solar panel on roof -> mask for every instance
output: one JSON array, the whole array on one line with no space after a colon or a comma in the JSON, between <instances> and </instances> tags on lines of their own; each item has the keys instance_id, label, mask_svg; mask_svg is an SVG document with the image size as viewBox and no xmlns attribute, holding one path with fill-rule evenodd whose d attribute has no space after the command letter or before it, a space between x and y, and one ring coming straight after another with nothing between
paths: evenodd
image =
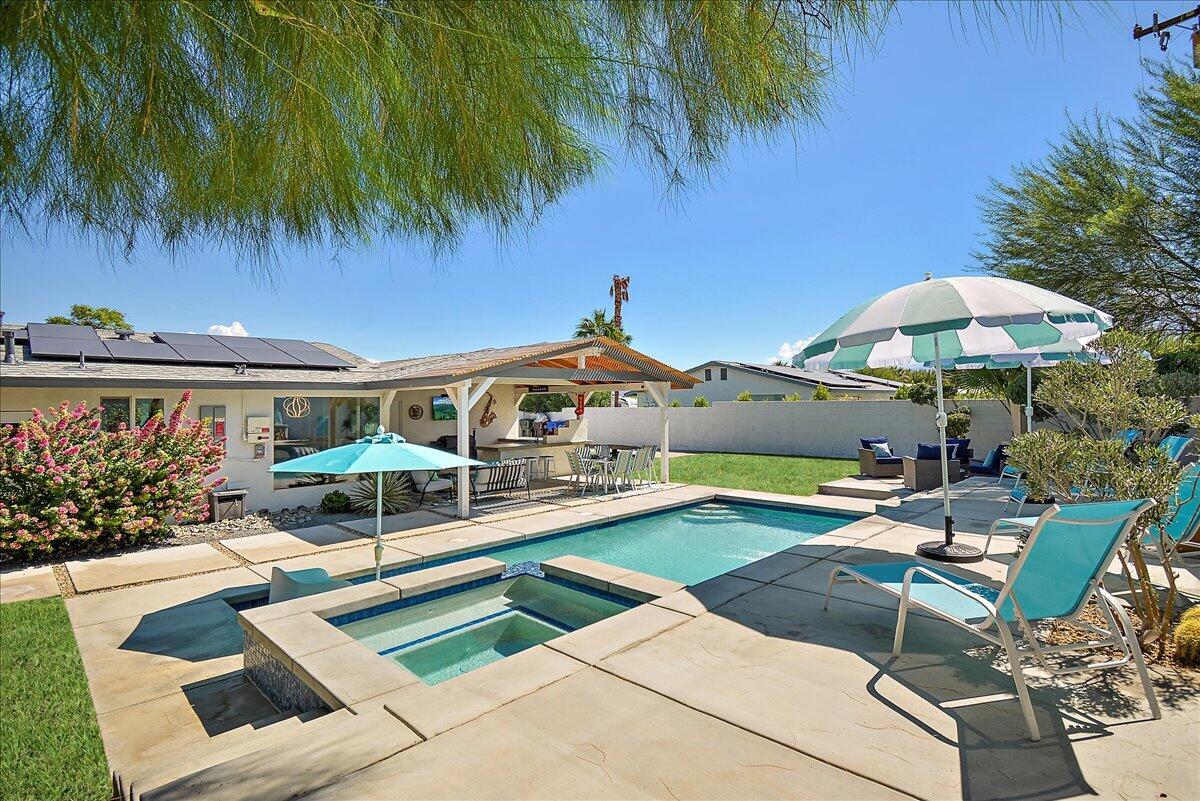
<instances>
[{"instance_id":1,"label":"solar panel on roof","mask_svg":"<svg viewBox=\"0 0 1200 801\"><path fill-rule=\"evenodd\" d=\"M160 343L145 342L128 340L109 340L103 343L114 358L126 360L176 362L181 361L181 355L168 345Z\"/></svg>"},{"instance_id":2,"label":"solar panel on roof","mask_svg":"<svg viewBox=\"0 0 1200 801\"><path fill-rule=\"evenodd\" d=\"M269 366L304 366L304 362L294 356L290 355L258 338L220 335L213 335L212 338L241 356L250 364Z\"/></svg>"},{"instance_id":3,"label":"solar panel on roof","mask_svg":"<svg viewBox=\"0 0 1200 801\"><path fill-rule=\"evenodd\" d=\"M306 365L310 366L333 367L352 367L353 365L308 342L299 340L262 338L267 343L296 358Z\"/></svg>"},{"instance_id":4,"label":"solar panel on roof","mask_svg":"<svg viewBox=\"0 0 1200 801\"><path fill-rule=\"evenodd\" d=\"M247 363L245 359L227 348L214 343L207 345L196 345L172 344L171 347L178 352L183 361L190 362L232 364L242 364Z\"/></svg>"},{"instance_id":5,"label":"solar panel on roof","mask_svg":"<svg viewBox=\"0 0 1200 801\"><path fill-rule=\"evenodd\" d=\"M160 340L172 346L177 344L184 345L212 345L216 344L214 339L208 335L189 333L160 332L156 331L153 335Z\"/></svg>"},{"instance_id":6,"label":"solar panel on roof","mask_svg":"<svg viewBox=\"0 0 1200 801\"><path fill-rule=\"evenodd\" d=\"M61 358L77 358L82 351L87 357L106 359L110 358L110 354L98 337L92 340L37 336L30 334L30 350L31 354L38 357Z\"/></svg>"},{"instance_id":7,"label":"solar panel on roof","mask_svg":"<svg viewBox=\"0 0 1200 801\"><path fill-rule=\"evenodd\" d=\"M64 339L98 340L99 338L94 328L87 326L41 323L28 323L27 328L29 336Z\"/></svg>"}]
</instances>

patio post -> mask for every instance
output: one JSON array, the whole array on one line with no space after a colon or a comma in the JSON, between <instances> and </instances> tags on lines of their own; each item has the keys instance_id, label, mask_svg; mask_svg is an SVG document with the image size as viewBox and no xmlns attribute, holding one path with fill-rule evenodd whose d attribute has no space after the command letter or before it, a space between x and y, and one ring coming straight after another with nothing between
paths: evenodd
<instances>
[{"instance_id":1,"label":"patio post","mask_svg":"<svg viewBox=\"0 0 1200 801\"><path fill-rule=\"evenodd\" d=\"M670 384L665 382L646 382L645 386L655 401L659 409L661 478L663 483L669 483L670 478L669 471L670 454L669 443L669 394Z\"/></svg>"},{"instance_id":2,"label":"patio post","mask_svg":"<svg viewBox=\"0 0 1200 801\"><path fill-rule=\"evenodd\" d=\"M470 457L470 437L469 416L471 407L470 400L471 381L466 381L454 387L454 400L457 411L457 451L459 456ZM469 517L470 509L470 492L469 467L463 466L458 468L458 517L465 519Z\"/></svg>"}]
</instances>

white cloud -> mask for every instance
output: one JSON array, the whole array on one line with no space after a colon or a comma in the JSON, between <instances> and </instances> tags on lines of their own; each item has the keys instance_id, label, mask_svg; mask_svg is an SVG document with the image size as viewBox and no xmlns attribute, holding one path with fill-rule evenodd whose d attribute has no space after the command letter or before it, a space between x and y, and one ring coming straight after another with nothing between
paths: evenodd
<instances>
[{"instance_id":1,"label":"white cloud","mask_svg":"<svg viewBox=\"0 0 1200 801\"><path fill-rule=\"evenodd\" d=\"M787 342L782 343L778 349L774 359L786 361L790 366L793 357L801 353L805 347L815 339L815 335L807 337L791 343Z\"/></svg>"},{"instance_id":2,"label":"white cloud","mask_svg":"<svg viewBox=\"0 0 1200 801\"><path fill-rule=\"evenodd\" d=\"M230 336L238 336L242 337L249 336L249 333L242 323L235 320L230 325L216 324L210 325L207 330L207 334L223 335Z\"/></svg>"}]
</instances>

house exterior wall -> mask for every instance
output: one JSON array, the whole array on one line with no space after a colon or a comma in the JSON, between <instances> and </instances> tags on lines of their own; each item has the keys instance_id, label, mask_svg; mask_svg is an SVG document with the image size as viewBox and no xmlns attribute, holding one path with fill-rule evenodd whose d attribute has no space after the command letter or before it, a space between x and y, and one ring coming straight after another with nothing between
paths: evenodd
<instances>
[{"instance_id":1,"label":"house exterior wall","mask_svg":"<svg viewBox=\"0 0 1200 801\"><path fill-rule=\"evenodd\" d=\"M828 402L796 402L718 403L710 408L681 407L669 409L671 450L678 451L747 453L856 458L859 436L887 435L896 454L913 455L917 442L936 442L935 409L900 400L863 400ZM601 443L653 444L659 441L658 409L637 408L588 408L585 415L592 440ZM1012 419L1006 404L1000 401L971 401L972 423L969 433L977 458L1013 435Z\"/></svg>"},{"instance_id":2,"label":"house exterior wall","mask_svg":"<svg viewBox=\"0 0 1200 801\"><path fill-rule=\"evenodd\" d=\"M272 475L269 471L274 455L273 443L267 443L265 457L254 459L254 444L243 441L246 417L273 417L274 398L295 395L310 397L376 397L383 401L387 391L355 391L195 389L187 416L198 419L201 405L222 405L226 407L226 455L218 475L226 477L228 486L247 489L246 510L293 508L300 505L314 506L332 489L345 489L344 485L328 485L275 489ZM33 408L45 409L67 400L72 406L82 401L91 406L99 405L101 398L121 397L138 398L162 398L167 414L184 392L179 389L55 387L49 388L2 387L0 391L0 423L14 423L28 418ZM390 409L381 409L381 418L389 430L397 432L414 444L427 445L441 436L456 434L456 421L432 421L431 397L444 393L439 389L397 391ZM489 389L495 400L491 411L497 416L488 427L479 424L488 399L484 396L470 412L470 428L475 431L478 445L490 444L499 439L518 436L519 401L522 394L515 386L496 384ZM587 439L587 426L581 422L572 424L563 439ZM420 405L424 412L419 420L410 419L407 409L414 404Z\"/></svg>"},{"instance_id":3,"label":"house exterior wall","mask_svg":"<svg viewBox=\"0 0 1200 801\"><path fill-rule=\"evenodd\" d=\"M669 395L670 401L678 400L684 407L690 407L697 396L703 396L711 403L723 401L735 401L740 392L747 391L758 400L760 396L776 396L769 400L781 400L785 396L798 394L805 400L810 400L814 387L766 374L734 367L726 367L728 378L722 382L720 378L721 365L712 365L712 381L704 381L704 367L690 372L700 383L688 390L672 390ZM890 399L894 392L890 389L848 391L830 388L833 397L858 396L867 399ZM647 393L638 393L638 406L652 406L653 400Z\"/></svg>"},{"instance_id":4,"label":"house exterior wall","mask_svg":"<svg viewBox=\"0 0 1200 801\"><path fill-rule=\"evenodd\" d=\"M268 471L273 459L273 443L267 443L264 458L254 459L254 445L243 440L246 417L273 417L274 397L297 395L309 397L383 397L381 392L343 390L335 391L298 391L202 389L194 390L187 416L198 419L201 405L224 405L226 409L226 455L218 475L226 477L229 486L247 489L246 510L268 509L274 511L287 507L318 504L325 493L345 486L331 485L274 489L272 474ZM67 400L73 405L81 401L93 406L99 404L102 397L163 398L167 415L184 391L177 389L54 387L46 388L4 387L0 392L0 422L9 423L27 419L33 408L45 409ZM382 410L382 419L389 419L388 411Z\"/></svg>"}]
</instances>

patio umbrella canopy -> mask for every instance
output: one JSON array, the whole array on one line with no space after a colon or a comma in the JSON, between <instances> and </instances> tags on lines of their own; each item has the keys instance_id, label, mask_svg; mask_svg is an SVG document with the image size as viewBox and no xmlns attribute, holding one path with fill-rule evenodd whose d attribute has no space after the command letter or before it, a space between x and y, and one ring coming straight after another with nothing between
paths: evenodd
<instances>
[{"instance_id":1,"label":"patio umbrella canopy","mask_svg":"<svg viewBox=\"0 0 1200 801\"><path fill-rule=\"evenodd\" d=\"M1068 361L1091 362L1097 358L1085 350L1086 344L1098 337L1099 332L1079 339L1065 340L1057 344L1019 351L995 354L987 357L975 356L942 361L941 368L954 370L987 369L999 370L1024 366L1026 375L1026 403L1024 408L1027 431L1033 431L1032 380L1032 369L1053 366ZM933 362L926 362L925 367L934 367Z\"/></svg>"},{"instance_id":2,"label":"patio umbrella canopy","mask_svg":"<svg viewBox=\"0 0 1200 801\"><path fill-rule=\"evenodd\" d=\"M434 471L465 466L478 466L484 463L432 448L408 443L398 434L386 432L381 424L376 435L362 438L353 443L329 449L273 465L269 468L271 472L308 474L329 474L338 475L375 473L377 478L375 569L375 580L380 579L382 552L382 473L389 472L423 470Z\"/></svg>"},{"instance_id":3,"label":"patio umbrella canopy","mask_svg":"<svg viewBox=\"0 0 1200 801\"><path fill-rule=\"evenodd\" d=\"M930 362L935 365L937 396L937 425L940 441L945 540L925 543L917 547L917 554L944 561L977 561L984 554L976 547L954 543L953 536L946 444L942 370L944 361L970 357L985 357L1068 342L1110 329L1114 320L1104 312L1045 289L1009 279L981 276L935 279L927 272L925 280L896 289L857 305L816 337L792 363L811 369L854 369Z\"/></svg>"}]
</instances>

